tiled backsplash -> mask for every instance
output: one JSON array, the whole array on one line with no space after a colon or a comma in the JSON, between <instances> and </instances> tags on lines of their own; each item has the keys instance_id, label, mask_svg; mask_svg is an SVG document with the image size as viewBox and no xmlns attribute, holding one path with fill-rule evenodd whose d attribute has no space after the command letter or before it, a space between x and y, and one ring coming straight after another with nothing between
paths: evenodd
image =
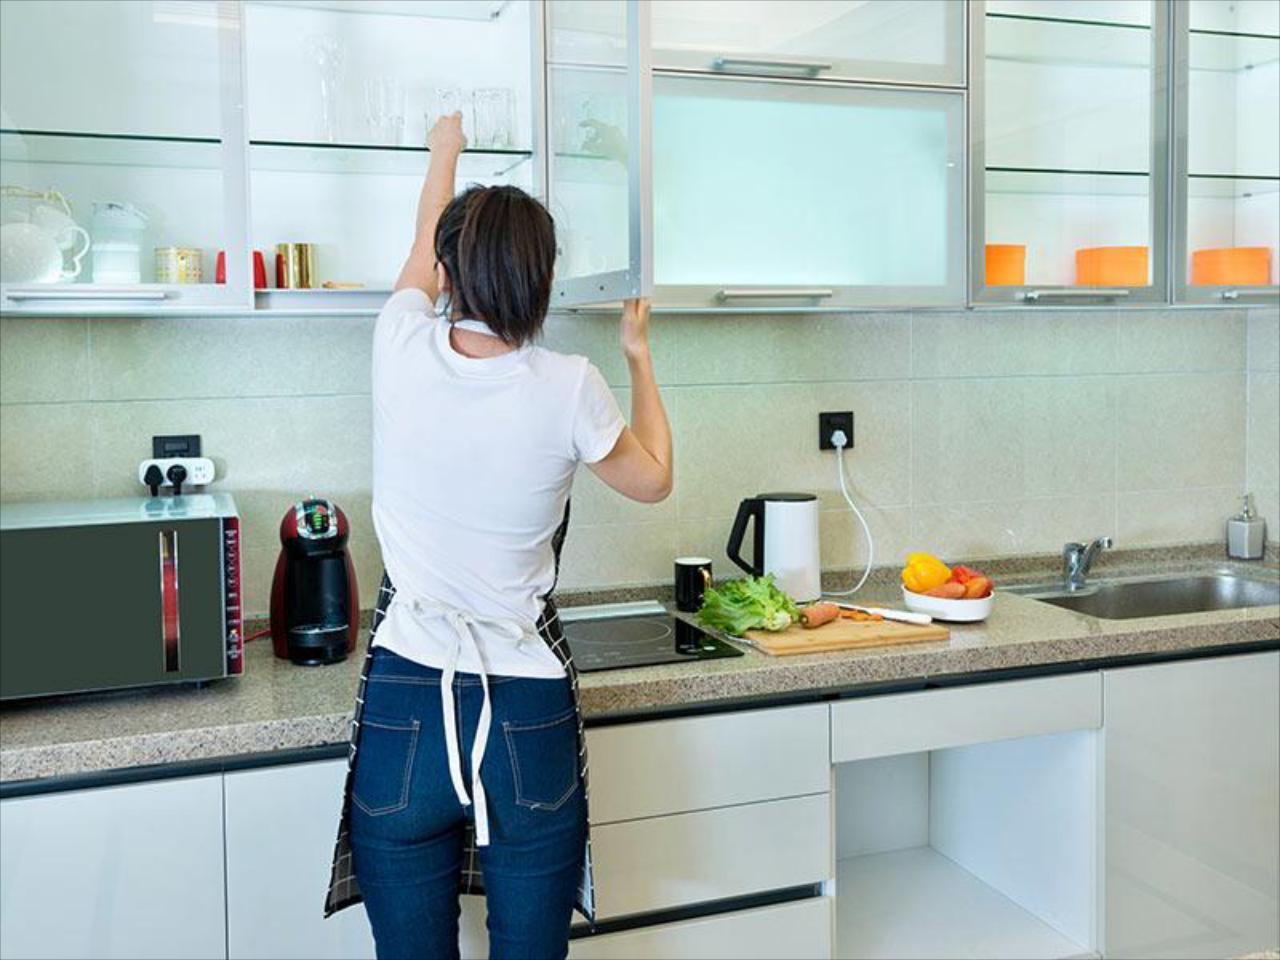
<instances>
[{"instance_id":1,"label":"tiled backsplash","mask_svg":"<svg viewBox=\"0 0 1280 960\"><path fill-rule=\"evenodd\" d=\"M837 490L834 459L817 451L816 413L824 409L854 409L857 445L847 456L853 486L875 532L877 561L895 562L911 547L959 558L1057 550L1065 540L1110 533L1124 546L1215 540L1247 485L1271 527L1270 540L1280 528L1280 313L1273 309L1152 311L1008 311L826 315L657 316L654 321L656 365L677 438L677 482L673 497L655 507L625 502L584 471L577 485L561 584L576 587L666 581L675 553L709 553L725 573L724 541L738 499L765 489L810 489L823 498L823 562L845 567L865 557L864 543ZM353 551L367 604L381 570L369 515L369 318L3 319L0 323L0 495L5 501L137 495L136 467L155 433L199 433L245 516L246 599L249 611L265 610L279 518L294 498L313 493L332 496L353 518ZM627 404L626 368L616 346L615 320L597 316L557 315L547 324L547 346L591 356Z\"/></svg>"}]
</instances>

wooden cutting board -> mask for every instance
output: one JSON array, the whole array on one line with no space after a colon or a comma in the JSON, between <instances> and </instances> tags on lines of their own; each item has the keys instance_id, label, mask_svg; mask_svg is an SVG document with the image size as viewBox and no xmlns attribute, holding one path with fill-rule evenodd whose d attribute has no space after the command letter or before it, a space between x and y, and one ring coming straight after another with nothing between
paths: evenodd
<instances>
[{"instance_id":1,"label":"wooden cutting board","mask_svg":"<svg viewBox=\"0 0 1280 960\"><path fill-rule=\"evenodd\" d=\"M784 656L862 648L949 640L949 629L938 624L918 625L889 621L856 621L841 619L814 629L793 625L780 632L753 630L747 631L745 637L760 650L773 656Z\"/></svg>"}]
</instances>

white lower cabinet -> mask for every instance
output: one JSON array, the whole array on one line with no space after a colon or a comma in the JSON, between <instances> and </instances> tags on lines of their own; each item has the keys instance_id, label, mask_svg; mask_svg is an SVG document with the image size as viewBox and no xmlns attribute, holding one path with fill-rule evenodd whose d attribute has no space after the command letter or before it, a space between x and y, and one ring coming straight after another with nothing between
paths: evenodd
<instances>
[{"instance_id":1,"label":"white lower cabinet","mask_svg":"<svg viewBox=\"0 0 1280 960\"><path fill-rule=\"evenodd\" d=\"M1112 670L1105 673L1105 955L1109 957L1174 958L1231 957L1274 948L1280 940L1280 653L1273 652Z\"/></svg>"},{"instance_id":2,"label":"white lower cabinet","mask_svg":"<svg viewBox=\"0 0 1280 960\"><path fill-rule=\"evenodd\" d=\"M221 775L214 775L10 799L0 803L0 956L7 958L219 958L226 957Z\"/></svg>"},{"instance_id":3,"label":"white lower cabinet","mask_svg":"<svg viewBox=\"0 0 1280 960\"><path fill-rule=\"evenodd\" d=\"M322 913L341 804L347 760L341 759L234 772L226 774L227 955L232 960L267 960L271 958L373 958L374 944L363 906L354 905L325 920Z\"/></svg>"},{"instance_id":4,"label":"white lower cabinet","mask_svg":"<svg viewBox=\"0 0 1280 960\"><path fill-rule=\"evenodd\" d=\"M571 941L569 953L571 960L711 960L731 957L741 960L825 960L831 956L831 900L826 897L816 897L796 902L611 933Z\"/></svg>"}]
</instances>

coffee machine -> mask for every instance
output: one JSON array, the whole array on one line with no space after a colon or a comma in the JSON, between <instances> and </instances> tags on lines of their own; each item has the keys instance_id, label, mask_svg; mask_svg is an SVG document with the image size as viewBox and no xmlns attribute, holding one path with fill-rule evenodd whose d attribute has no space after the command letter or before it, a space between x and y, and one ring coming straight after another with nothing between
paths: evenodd
<instances>
[{"instance_id":1,"label":"coffee machine","mask_svg":"<svg viewBox=\"0 0 1280 960\"><path fill-rule=\"evenodd\" d=\"M350 529L345 514L330 500L314 497L295 503L282 519L280 530L281 548L274 575L271 598L270 627L275 655L301 665L316 665L340 662L354 649L358 631L359 612L356 573L346 547Z\"/></svg>"}]
</instances>

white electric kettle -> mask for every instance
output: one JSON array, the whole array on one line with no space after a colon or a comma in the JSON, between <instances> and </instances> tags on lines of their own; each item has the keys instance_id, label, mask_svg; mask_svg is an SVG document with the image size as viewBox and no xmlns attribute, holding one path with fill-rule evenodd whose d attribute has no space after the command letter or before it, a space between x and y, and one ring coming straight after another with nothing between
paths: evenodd
<instances>
[{"instance_id":1,"label":"white electric kettle","mask_svg":"<svg viewBox=\"0 0 1280 960\"><path fill-rule=\"evenodd\" d=\"M808 493L764 493L740 502L726 550L729 557L745 571L756 576L773 573L778 587L799 603L817 599L821 593L819 522L819 505L816 495ZM741 550L748 524L754 520L752 561L743 560Z\"/></svg>"}]
</instances>

